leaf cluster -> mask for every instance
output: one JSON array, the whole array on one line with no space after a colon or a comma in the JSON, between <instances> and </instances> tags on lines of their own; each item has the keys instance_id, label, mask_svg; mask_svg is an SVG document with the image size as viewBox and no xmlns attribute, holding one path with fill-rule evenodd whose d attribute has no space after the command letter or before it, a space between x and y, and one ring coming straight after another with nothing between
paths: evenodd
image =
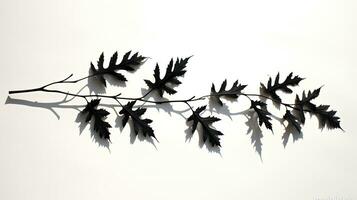
<instances>
[{"instance_id":1,"label":"leaf cluster","mask_svg":"<svg viewBox=\"0 0 357 200\"><path fill-rule=\"evenodd\" d=\"M94 77L99 80L99 84L107 87L107 77L111 77L118 81L124 82L128 79L124 76L123 72L133 72L141 65L145 63L148 58L137 53L131 54L131 50L129 52L125 53L120 61L118 59L118 53L116 52L111 56L107 67L104 67L104 53L100 54L96 67L92 62L90 65L90 75L84 78L73 81L67 81L71 76L61 81L54 82L38 88L25 90L13 91L8 92L11 94L40 91L58 93L84 98L87 103L81 113L85 118L85 123L91 123L95 132L102 138L106 140L110 140L110 129L112 126L105 120L110 113L106 110L102 108L98 108L103 98L115 100L122 109L117 114L122 117L122 127L124 128L130 120L135 135L141 134L145 137L153 138L157 141L155 132L151 125L154 123L152 119L143 117L147 110L145 103L152 103L155 105L166 103L182 103L187 105L191 113L187 118L193 134L197 131L201 132L201 140L215 147L221 147L221 137L225 134L213 127L213 123L220 121L221 119L215 116L203 114L208 109L206 104L197 106L195 110L192 102L201 101L208 98L217 103L216 107L222 107L224 104L223 99L229 99L238 102L238 97L242 96L248 99L250 103L249 109L256 117L257 126L273 131L272 119L280 119L271 113L268 108L268 100L277 103L285 109L285 114L280 118L299 133L302 134L302 128L306 121L306 114L308 113L317 117L320 122L321 128L341 129L340 118L336 115L336 111L330 109L330 105L318 105L314 102L320 94L321 87L312 91L304 91L300 97L297 93L293 104L289 104L284 102L280 92L287 94L293 94L293 87L295 87L304 79L297 75L290 74L284 79L280 80L280 72L276 75L274 80L270 76L266 85L260 84L261 90L261 94L250 94L243 92L248 86L235 80L230 87L227 87L228 83L225 79L220 86L218 90L212 82L209 94L200 97L180 100L172 100L152 101L145 98L154 91L158 91L159 97L163 99L165 93L172 95L177 93L177 86L182 84L181 79L186 74L188 63L191 57L171 59L166 68L164 75L162 77L160 67L157 62L153 72L154 80L144 79L148 91L143 97L122 97L118 95L111 96L103 95L88 95L74 94L67 92L56 90L45 89L51 85L63 83L75 83L86 78ZM136 104L140 101L144 104ZM89 102L87 98L92 98ZM126 104L121 102L126 100Z\"/></svg>"}]
</instances>

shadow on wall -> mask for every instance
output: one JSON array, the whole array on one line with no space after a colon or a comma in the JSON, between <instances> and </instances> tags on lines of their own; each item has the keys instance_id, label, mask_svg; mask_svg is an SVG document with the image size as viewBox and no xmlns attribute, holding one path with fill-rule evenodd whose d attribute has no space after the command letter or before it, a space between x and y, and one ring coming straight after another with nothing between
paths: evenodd
<instances>
[{"instance_id":1,"label":"shadow on wall","mask_svg":"<svg viewBox=\"0 0 357 200\"><path fill-rule=\"evenodd\" d=\"M63 100L54 102L41 102L12 98L9 95L6 100L5 104L21 105L46 109L56 116L57 119L60 119L60 115L55 111L58 109L73 109L79 112L75 120L76 123L79 123L79 134L81 135L84 130L89 124L85 121L85 115L80 112L87 105L68 105L75 97L68 98L67 95ZM244 115L247 119L246 124L248 128L247 131L247 135L250 135L252 145L260 157L262 157L262 142L263 134L258 122L258 117L255 112L250 109L241 112L233 113L230 112L227 106L219 106L215 101L209 100L209 111L212 113L222 114L232 119L232 116L239 115ZM180 110L179 111L174 109L171 104L157 104L155 105L145 105L145 108L154 108L158 110L162 110L170 115L177 114L187 121L187 117L183 114L190 112L190 109ZM91 137L98 146L106 148L110 151L110 141L99 137L98 133L94 131L94 123L90 123L89 129ZM129 120L130 134L130 143L134 144L137 140L149 142L156 148L154 140L148 136L145 137L141 134L136 134L133 128L133 123ZM221 154L219 146L213 146L207 141L203 143L202 127L198 125L197 129L199 140L198 146L201 148L205 147L210 152ZM121 132L123 129L122 123L123 117L117 111L121 106L117 104L101 104L101 107L105 107L114 111L116 118L114 127L119 128ZM287 126L283 136L283 145L286 146L291 134L294 142L295 141L302 138L302 134L298 132L291 126ZM184 132L186 136L186 141L189 142L193 136L192 129L192 122L186 122L188 128ZM159 97L153 93L152 98L157 101L166 99ZM89 84L76 93L78 94L86 87L90 87ZM145 94L148 90L142 89L142 94ZM91 87L91 91L97 91L96 89ZM142 104L135 107L144 106L145 103ZM149 97L145 98L149 100Z\"/></svg>"}]
</instances>

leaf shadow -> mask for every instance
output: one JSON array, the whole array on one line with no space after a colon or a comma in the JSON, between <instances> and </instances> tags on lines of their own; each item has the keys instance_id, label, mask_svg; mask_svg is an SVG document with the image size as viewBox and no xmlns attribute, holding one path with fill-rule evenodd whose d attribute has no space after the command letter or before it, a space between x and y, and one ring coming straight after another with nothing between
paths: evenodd
<instances>
[{"instance_id":1,"label":"leaf shadow","mask_svg":"<svg viewBox=\"0 0 357 200\"><path fill-rule=\"evenodd\" d=\"M258 117L256 113L252 110L248 108L248 109L238 112L233 113L229 111L228 107L224 102L222 106L216 101L210 98L209 103L209 110L218 114L222 114L228 117L232 120L232 116L235 115L243 115L248 119L246 123L247 127L248 127L247 131L247 135L251 134L251 143L258 154L262 162L262 142L263 134L258 122ZM189 130L188 128L186 134L187 134L186 138L190 139L191 136L189 134ZM234 100L234 99L227 98L227 100L235 101ZM278 119L278 118L272 115L272 117ZM263 97L262 100L266 100Z\"/></svg>"},{"instance_id":2,"label":"leaf shadow","mask_svg":"<svg viewBox=\"0 0 357 200\"><path fill-rule=\"evenodd\" d=\"M117 80L118 79L114 79L112 76L104 75L106 80L107 80L110 85L121 87L126 87L126 82Z\"/></svg>"},{"instance_id":3,"label":"leaf shadow","mask_svg":"<svg viewBox=\"0 0 357 200\"><path fill-rule=\"evenodd\" d=\"M56 119L60 120L60 116L56 110L57 109L73 109L79 112L74 121L79 124L78 129L79 127L79 134L80 136L88 125L85 121L85 116L80 113L80 111L86 106L84 105L65 104L73 100L73 97L69 98L66 96L63 100L59 101L51 102L42 102L26 100L14 98L8 96L5 102L5 104L21 105L38 108L44 109L50 111L56 118ZM150 143L157 149L156 145L152 138L148 137L145 137L141 134L136 135L133 129L133 125L130 119L129 121L130 133L130 143L134 144L137 139L140 141L146 141ZM110 150L109 146L111 142L101 138L99 136L93 129L93 123L90 123L89 129L91 137L95 143L97 143L99 147L104 147ZM120 105L114 104L101 104L101 107L105 107L111 109L113 109L117 116L115 122L115 126L111 129L118 128L121 133L123 129L121 124L122 119L120 115L117 113L116 108L120 107ZM190 110L189 109L181 110L182 111L177 111L172 108L169 113L175 113L179 115L184 118L186 117L182 114ZM157 108L157 106L153 105L147 105L146 108ZM161 108L165 108L163 104L159 104Z\"/></svg>"},{"instance_id":4,"label":"leaf shadow","mask_svg":"<svg viewBox=\"0 0 357 200\"><path fill-rule=\"evenodd\" d=\"M92 77L91 77L87 79L87 85L89 90L89 94L93 94L91 93L98 94L102 94L106 93L106 88L100 81L96 76Z\"/></svg>"},{"instance_id":5,"label":"leaf shadow","mask_svg":"<svg viewBox=\"0 0 357 200\"><path fill-rule=\"evenodd\" d=\"M285 125L285 130L282 136L282 142L285 149L287 145L289 140L290 136L292 136L292 139L293 143L301 139L303 139L303 133L298 131L293 125L289 124L286 127Z\"/></svg>"},{"instance_id":6,"label":"leaf shadow","mask_svg":"<svg viewBox=\"0 0 357 200\"><path fill-rule=\"evenodd\" d=\"M251 134L251 143L256 151L260 157L260 158L262 162L262 140L261 140L263 137L262 131L258 123L258 118L257 114L253 111L251 110L247 110L245 114L247 120L245 124L248 126L247 135Z\"/></svg>"},{"instance_id":7,"label":"leaf shadow","mask_svg":"<svg viewBox=\"0 0 357 200\"><path fill-rule=\"evenodd\" d=\"M272 118L273 118L279 122L280 122L281 125L284 126L284 131L282 135L282 143L285 149L287 145L290 138L291 135L292 137L293 143L297 141L298 140L303 139L303 132L299 132L291 123L288 123L286 126L284 123L284 118L279 118L273 115L272 114Z\"/></svg>"},{"instance_id":8,"label":"leaf shadow","mask_svg":"<svg viewBox=\"0 0 357 200\"><path fill-rule=\"evenodd\" d=\"M221 105L215 100L211 98L209 98L208 103L208 107L210 112L212 113L214 112L218 114L222 114L230 118L230 120L233 120L231 116L231 115L230 111L228 107L224 102L223 105Z\"/></svg>"},{"instance_id":9,"label":"leaf shadow","mask_svg":"<svg viewBox=\"0 0 357 200\"><path fill-rule=\"evenodd\" d=\"M106 92L106 86L103 85L97 77L98 76L92 76L94 77L89 77L87 80L87 84L89 91L90 94L94 93L95 94L105 94ZM126 83L122 81L119 81L110 76L106 75L102 75L105 76L106 83L108 86L108 84L121 87L125 87L126 85Z\"/></svg>"},{"instance_id":10,"label":"leaf shadow","mask_svg":"<svg viewBox=\"0 0 357 200\"><path fill-rule=\"evenodd\" d=\"M248 120L245 124L248 126L247 135L251 135L251 142L255 150L262 160L262 140L263 136L262 131L258 123L258 118L255 113L255 112L249 109L242 111L233 113L224 107L220 111L213 107L220 106L213 102L210 101L212 108L211 112L224 115L232 119L232 115L244 115ZM79 112L86 106L84 105L69 105L68 103L74 99L73 97L69 98L67 96L63 99L59 101L49 102L42 102L19 99L8 96L5 102L7 104L21 105L49 110L59 121L60 117L56 110L59 109L73 109ZM180 116L185 120L188 127L184 132L185 134L185 142L190 142L193 135L190 122L188 122L185 113L190 111L190 109L178 110L174 109L171 104L155 104L151 105L145 105L145 108L152 109L162 110L168 113L169 115L176 114ZM134 144L137 140L149 142L157 149L156 145L152 138L148 137L145 137L141 134L136 135L134 131L132 122L129 119L130 137L130 144ZM286 147L291 134L294 142L300 139L303 139L303 135L295 131L293 127L287 126L282 138L284 147ZM110 147L111 142L100 138L97 133L93 129L93 125L90 125L89 129L91 138L92 138L93 142L97 143L99 147L105 147L110 151L109 145ZM209 142L203 142L200 124L197 129L199 139L198 146L201 148L205 147L210 152L221 154L220 148L216 146L214 148ZM111 130L119 129L122 133L122 119L116 110L121 106L116 104L101 104L100 106L114 110L117 116L115 120L115 125ZM84 121L83 115L79 113L74 121L79 124L79 134L81 135L87 125ZM162 101L166 99L152 94L149 98L153 98L157 101ZM142 94L148 91L143 89ZM272 116L278 120L282 119ZM82 88L78 93L83 89Z\"/></svg>"}]
</instances>

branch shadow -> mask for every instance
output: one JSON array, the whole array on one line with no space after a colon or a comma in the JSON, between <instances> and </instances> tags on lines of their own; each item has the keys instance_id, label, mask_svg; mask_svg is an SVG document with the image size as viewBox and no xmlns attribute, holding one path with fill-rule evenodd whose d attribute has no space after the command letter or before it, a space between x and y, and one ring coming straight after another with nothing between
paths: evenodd
<instances>
[{"instance_id":1,"label":"branch shadow","mask_svg":"<svg viewBox=\"0 0 357 200\"><path fill-rule=\"evenodd\" d=\"M75 97L68 98L67 94L64 99L60 101L50 102L44 102L32 101L14 98L8 96L4 104L20 105L44 109L50 111L56 118L56 119L60 120L60 116L56 109L73 109L79 112L76 117L75 122L80 124L78 125L79 131L80 136L88 125L85 121L85 115L82 114L81 111L86 105L72 105L66 104L72 101ZM130 130L130 143L134 144L136 140L149 142L151 144L157 149L156 145L153 139L148 136L144 136L140 133L136 135L133 128L133 124L130 119L128 122ZM90 123L89 129L92 140L100 147L106 147L110 152L110 141L99 137L99 136L94 130L94 123ZM122 116L119 115L116 108L120 108L121 106L117 104L101 104L101 107L106 107L113 110L117 116L115 120L115 124L113 128L118 128L121 133L123 129L122 124ZM166 106L163 104L157 104L160 106L152 105L146 105L145 108L153 108L158 109L158 107L167 112L171 113L175 113L186 119L183 113L189 111L189 109L178 111L174 110L171 106ZM85 88L83 88L76 94L78 94ZM140 105L137 105L133 107L140 107Z\"/></svg>"},{"instance_id":2,"label":"branch shadow","mask_svg":"<svg viewBox=\"0 0 357 200\"><path fill-rule=\"evenodd\" d=\"M75 122L79 123L79 136L83 132L86 127L88 123L85 122L85 116L80 112L80 108L82 108L86 106L84 105L61 105L67 103L73 100L74 98L67 99L67 95L63 100L55 102L45 103L41 102L24 100L20 99L12 98L8 96L5 102L5 104L21 105L32 107L40 108L48 110L55 115L55 117L59 120L60 120L60 116L55 109L55 108L64 109L73 109L79 112L75 120ZM93 123L90 123L90 129L89 127L91 137L92 137L94 142L98 144L99 146L106 147L109 151L109 141L101 138L99 136L94 130L93 125Z\"/></svg>"},{"instance_id":3,"label":"branch shadow","mask_svg":"<svg viewBox=\"0 0 357 200\"><path fill-rule=\"evenodd\" d=\"M167 103L165 104L157 104L154 106L153 107L157 108L157 112L158 111L162 110L167 113L171 116L172 113L175 112L172 105ZM151 98L155 101L165 101L170 100L164 97L160 97L157 91L152 91L149 96L148 96L143 99L148 100L150 98ZM149 92L149 90L145 88L141 88L141 94L144 95L148 92ZM147 103L143 102L141 106L145 105Z\"/></svg>"},{"instance_id":4,"label":"branch shadow","mask_svg":"<svg viewBox=\"0 0 357 200\"><path fill-rule=\"evenodd\" d=\"M72 101L75 97L68 98L67 95L62 100L53 102L42 102L19 99L8 96L4 104L22 105L31 107L42 108L49 111L59 120L60 116L56 110L59 109L73 109L79 112L75 120L76 123L79 123L78 127L79 129L79 135L81 135L88 125L85 121L85 117L80 112L86 105L69 105L68 103ZM209 103L209 109L206 111L211 111L213 113L221 114L226 116L232 120L232 116L237 115L244 115L247 119L246 125L248 126L247 135L251 135L251 142L262 161L262 140L263 136L261 128L258 123L258 116L250 109L234 113L229 110L227 106L220 106L218 103L211 100ZM143 105L138 104L133 107L145 106L145 108L151 109L162 110L170 115L176 114L182 117L185 121L188 128L184 130L185 136L185 142L190 142L194 133L192 133L192 122L188 122L185 113L190 111L190 109L179 110L175 110L171 104L159 104L145 105L145 102ZM300 134L295 128L288 124L285 128L282 138L282 142L285 148L289 140L290 136L292 136L293 142L303 138L303 134ZM148 136L144 137L141 133L135 134L131 120L129 120L128 125L130 129L130 144L134 144L137 140L149 142L151 144L157 149L155 142L152 138ZM110 151L110 147L111 141L100 138L93 128L93 123L90 123L89 129L92 140L100 147L106 148ZM203 143L202 129L200 125L197 128L199 140L198 146L201 148L205 147L210 152L217 153L222 156L221 154L220 147L213 146L207 141ZM101 104L101 107L106 107L113 110L116 114L115 125L112 130L117 127L121 133L123 129L122 124L122 116L118 114L117 109L121 106L117 104ZM162 98L153 92L153 94L146 98L152 98L156 101L164 101L168 99ZM283 119L273 116L272 117L284 124L283 123ZM90 86L86 85L76 94L78 94L86 87ZM145 94L148 90L142 89L142 93Z\"/></svg>"},{"instance_id":5,"label":"branch shadow","mask_svg":"<svg viewBox=\"0 0 357 200\"><path fill-rule=\"evenodd\" d=\"M68 109L74 109L78 111L80 111L80 108L85 107L81 105L61 105L69 102L74 98L72 98L68 100L66 95L66 97L63 100L55 102L42 102L32 101L14 98L8 96L5 102L5 104L22 105L31 107L35 107L45 109L49 111L53 114L54 114L57 119L59 120L60 118L60 116L55 109L55 108Z\"/></svg>"}]
</instances>

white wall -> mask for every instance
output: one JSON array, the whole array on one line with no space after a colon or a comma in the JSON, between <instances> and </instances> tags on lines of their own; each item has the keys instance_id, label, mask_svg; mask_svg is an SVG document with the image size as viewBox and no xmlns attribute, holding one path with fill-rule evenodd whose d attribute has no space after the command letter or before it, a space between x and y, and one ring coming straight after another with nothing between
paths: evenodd
<instances>
[{"instance_id":1,"label":"white wall","mask_svg":"<svg viewBox=\"0 0 357 200\"><path fill-rule=\"evenodd\" d=\"M0 8L0 52L1 56L0 79L0 122L1 126L0 143L0 199L228 199L357 199L356 185L357 181L355 106L356 98L355 87L357 42L356 1L331 0L269 1L192 1L136 0L132 1L104 0L98 1L2 0ZM71 108L55 108L60 120L49 109L37 107L44 104L33 103L29 106L19 104L4 104L8 100L8 90L37 87L55 80L61 79L73 72L76 78L88 74L89 62L95 61L103 50L107 56L118 49L120 55L132 49L152 58L137 73L128 76L129 81L126 89L113 86L107 92L114 94L120 91L129 96L139 96L141 88L145 86L143 78L152 78L152 71L157 61L164 68L171 57L195 55L189 63L189 68L178 93L170 98L177 99L207 94L212 82L218 84L226 78L231 82L237 79L249 85L245 91L253 93L258 92L260 81L266 82L269 76L275 76L278 71L285 76L291 71L306 78L296 90L299 94L304 89L314 89L324 84L318 103L331 104L341 118L345 132L338 130L319 130L316 118L308 119L303 129L303 139L293 142L291 137L285 149L282 143L283 126L275 121L273 133L263 128L262 159L251 143L251 134L247 134L246 117L242 115L233 115L231 121L227 116L219 115L223 120L216 123L215 127L224 133L220 153L210 152L205 146L200 147L196 132L190 141L185 141L187 126L183 117L174 113L170 115L160 109L150 108L145 115L154 120L153 126L160 143L156 143L156 148L144 140L137 139L132 145L128 126L122 131L117 127L112 128L112 143L108 149L100 146L91 138L88 126L80 135L78 125L75 121L78 111ZM29 93L10 97L25 100L43 102L60 101L64 96L39 93ZM249 104L241 97L238 102L229 106L230 112L235 113L245 110ZM76 92L85 82L75 86L61 86L60 89ZM108 119L114 126L116 117L111 109L112 114ZM184 105L174 105L175 110L185 110ZM69 103L79 105L84 102L80 99ZM208 103L204 101L193 105L197 106ZM273 114L280 115L279 111L272 109ZM292 102L294 94L286 99ZM191 114L185 111L185 117Z\"/></svg>"}]
</instances>

